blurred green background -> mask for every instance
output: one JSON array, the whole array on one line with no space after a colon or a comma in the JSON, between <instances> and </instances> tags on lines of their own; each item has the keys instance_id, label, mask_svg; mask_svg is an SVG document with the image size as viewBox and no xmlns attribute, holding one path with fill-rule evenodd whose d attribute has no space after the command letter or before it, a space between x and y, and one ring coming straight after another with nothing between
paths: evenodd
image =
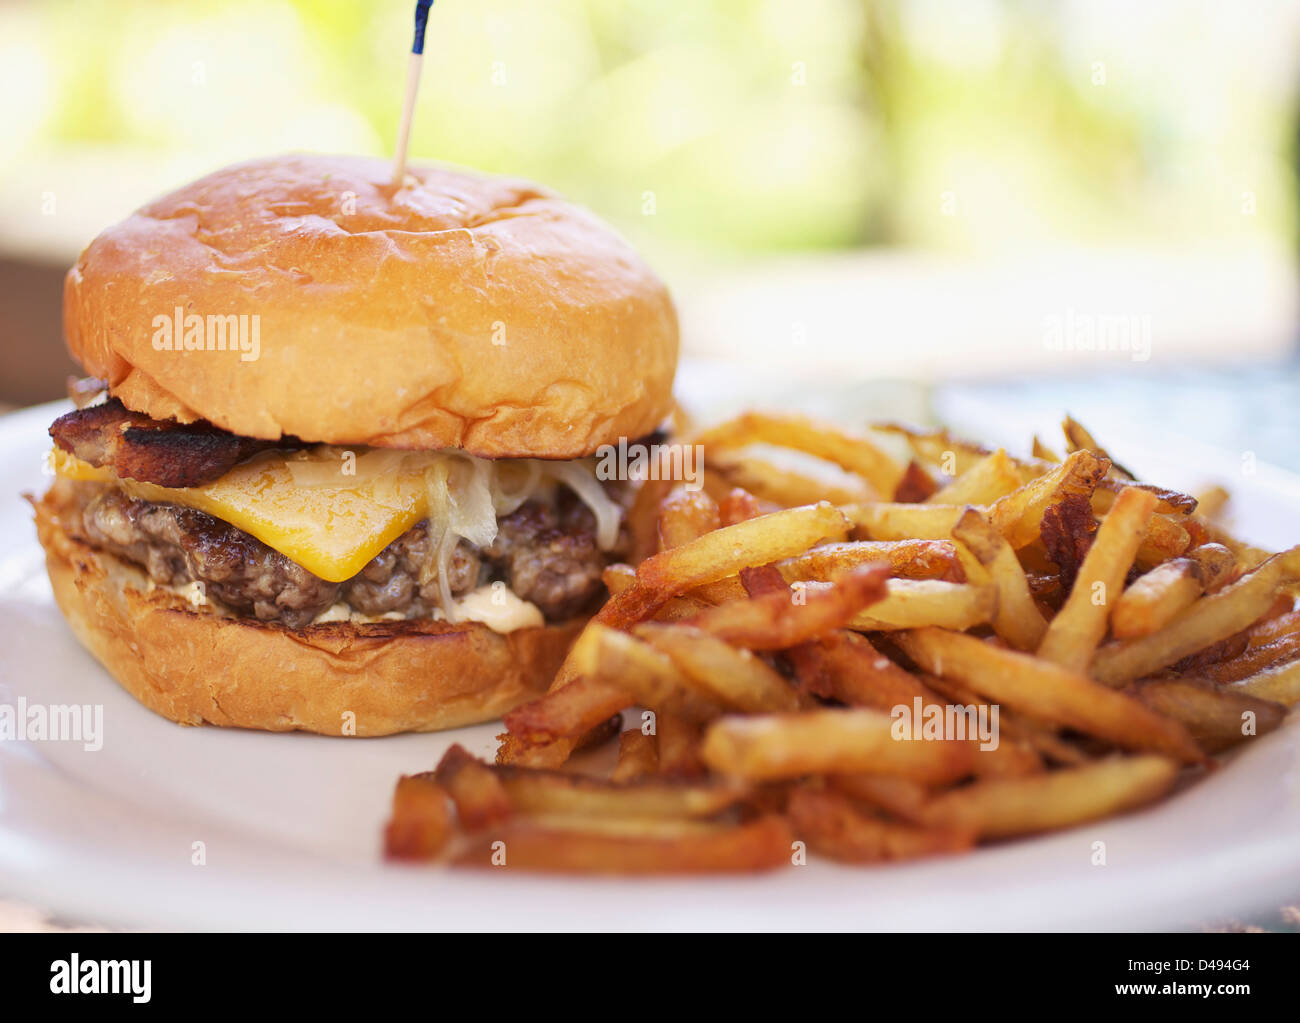
<instances>
[{"instance_id":1,"label":"blurred green background","mask_svg":"<svg viewBox=\"0 0 1300 1023\"><path fill-rule=\"evenodd\" d=\"M1295 3L1140 2L1037 3L1024 0L656 0L443 0L434 7L413 154L545 180L625 225L641 217L646 191L655 193L655 234L682 245L743 251L904 244L983 250L1054 238L1211 237L1262 232L1289 238L1296 222L1290 161L1293 106ZM135 153L171 182L173 167L197 172L233 160L292 148L390 153L396 128L410 27L410 1L262 0L255 2L116 0L108 5L48 0L0 8L0 77L5 171L46 154ZM1245 192L1269 216L1242 216ZM961 217L945 211L942 194L951 192Z\"/></svg>"}]
</instances>

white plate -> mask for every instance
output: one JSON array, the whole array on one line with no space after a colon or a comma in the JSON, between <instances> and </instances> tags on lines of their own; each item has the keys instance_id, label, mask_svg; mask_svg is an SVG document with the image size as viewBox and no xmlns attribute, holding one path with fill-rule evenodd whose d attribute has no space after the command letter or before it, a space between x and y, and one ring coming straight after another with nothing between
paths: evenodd
<instances>
[{"instance_id":1,"label":"white plate","mask_svg":"<svg viewBox=\"0 0 1300 1023\"><path fill-rule=\"evenodd\" d=\"M552 878L500 872L471 873L388 866L380 860L378 841L394 779L401 773L429 769L453 740L485 754L494 750L493 725L438 735L356 740L178 727L135 704L76 643L51 599L28 507L13 494L42 488L46 429L60 407L51 404L0 419L0 702L103 704L104 742L98 753L62 742L0 742L0 895L28 901L80 922L201 929L832 929L1165 928L1259 908L1293 893L1300 866L1300 719L1252 745L1229 766L1160 807L1058 834L918 864L860 869L817 863L756 877L639 881ZM1144 462L1160 483L1193 485L1220 471L1240 497L1240 529L1259 541L1279 545L1299 533L1300 479L1265 468L1243 480L1228 457L1215 465L1203 454L1190 464ZM1094 842L1105 842L1107 865L1093 866ZM193 843L204 842L206 866L192 864Z\"/></svg>"}]
</instances>

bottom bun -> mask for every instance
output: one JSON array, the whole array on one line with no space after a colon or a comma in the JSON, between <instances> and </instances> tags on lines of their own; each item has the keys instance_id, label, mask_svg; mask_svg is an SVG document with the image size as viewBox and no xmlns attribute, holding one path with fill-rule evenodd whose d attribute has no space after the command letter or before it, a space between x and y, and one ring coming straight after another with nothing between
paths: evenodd
<instances>
[{"instance_id":1,"label":"bottom bun","mask_svg":"<svg viewBox=\"0 0 1300 1023\"><path fill-rule=\"evenodd\" d=\"M146 576L132 564L69 537L59 522L57 498L52 493L32 504L55 598L79 640L135 698L160 715L185 725L209 724L275 731L299 730L332 735L374 736L445 729L491 720L545 691L585 620L497 634L481 623L450 624L431 621L333 622L300 629L193 610L185 598L167 588L150 588Z\"/></svg>"}]
</instances>

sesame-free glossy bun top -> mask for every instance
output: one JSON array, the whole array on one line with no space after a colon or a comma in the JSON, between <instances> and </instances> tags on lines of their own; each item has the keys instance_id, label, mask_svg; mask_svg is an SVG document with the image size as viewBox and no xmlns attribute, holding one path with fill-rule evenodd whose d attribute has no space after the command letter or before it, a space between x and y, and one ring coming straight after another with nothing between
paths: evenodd
<instances>
[{"instance_id":1,"label":"sesame-free glossy bun top","mask_svg":"<svg viewBox=\"0 0 1300 1023\"><path fill-rule=\"evenodd\" d=\"M590 213L529 182L443 167L412 167L400 188L392 187L390 162L362 157L291 155L226 167L149 204L93 241L66 276L64 330L72 354L129 407L157 419L206 420L240 435L270 439L292 434L306 441L420 449L457 447L485 457L577 458L621 437L639 437L659 426L669 410L678 346L677 316L664 285L624 240ZM249 316L245 350L211 350L218 338L207 317ZM204 320L203 350L189 350L173 328Z\"/></svg>"}]
</instances>

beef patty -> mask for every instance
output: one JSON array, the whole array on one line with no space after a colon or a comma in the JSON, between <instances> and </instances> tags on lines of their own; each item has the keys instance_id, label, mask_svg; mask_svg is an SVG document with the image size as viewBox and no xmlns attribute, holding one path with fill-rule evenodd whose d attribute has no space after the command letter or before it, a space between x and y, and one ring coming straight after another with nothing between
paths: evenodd
<instances>
[{"instance_id":1,"label":"beef patty","mask_svg":"<svg viewBox=\"0 0 1300 1023\"><path fill-rule=\"evenodd\" d=\"M438 608L439 586L435 568L428 566L429 540L426 522L419 523L384 549L355 576L341 583L327 582L250 535L217 518L192 508L134 499L114 487L80 488L85 500L64 527L77 538L141 566L156 583L176 585L202 581L206 592L236 612L299 629L339 600L365 615L399 613L406 617L429 617ZM548 622L563 620L591 608L603 591L601 573L610 556L597 547L594 517L580 501L561 489L554 505L531 501L499 520L497 540L483 551L461 540L450 559L448 584L454 596L481 585L501 579L518 596L537 605Z\"/></svg>"}]
</instances>

